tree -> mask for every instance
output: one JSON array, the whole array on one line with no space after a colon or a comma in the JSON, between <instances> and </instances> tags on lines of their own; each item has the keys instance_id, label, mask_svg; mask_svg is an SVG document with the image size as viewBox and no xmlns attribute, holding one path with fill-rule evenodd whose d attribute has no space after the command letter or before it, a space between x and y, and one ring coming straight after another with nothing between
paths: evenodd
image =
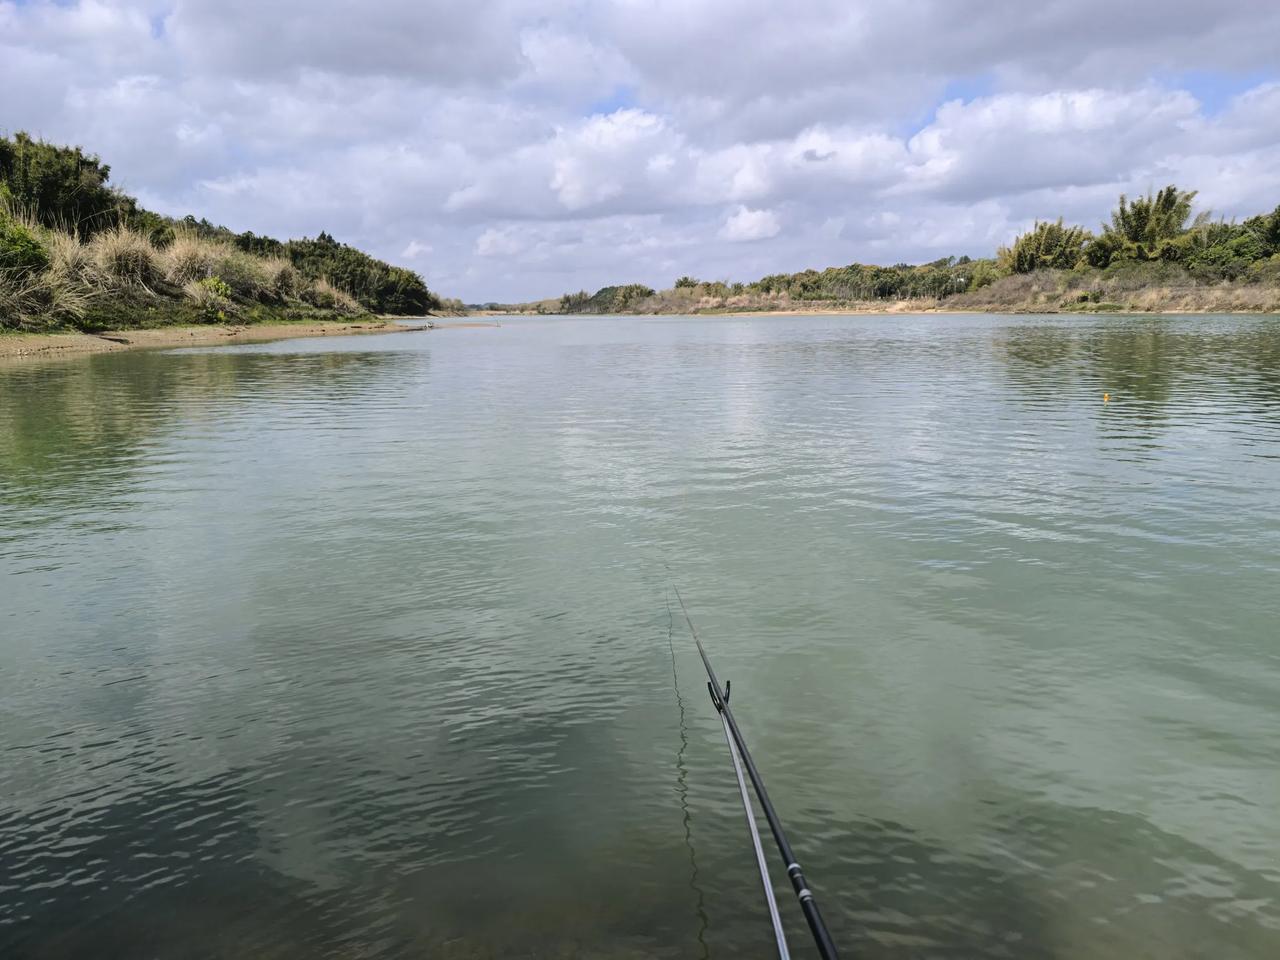
<instances>
[{"instance_id":1,"label":"tree","mask_svg":"<svg viewBox=\"0 0 1280 960\"><path fill-rule=\"evenodd\" d=\"M1015 273L1029 273L1042 268L1071 269L1080 261L1087 241L1091 238L1091 233L1079 226L1064 226L1062 218L1054 222L1037 220L1032 230L1017 237L1011 247L998 250L998 262L1002 268Z\"/></svg>"},{"instance_id":2,"label":"tree","mask_svg":"<svg viewBox=\"0 0 1280 960\"><path fill-rule=\"evenodd\" d=\"M47 226L60 226L78 233L82 239L101 229L113 226L135 213L137 206L135 199L107 186L111 168L94 155L87 154L79 147L59 147L33 138L20 131L11 139L0 137L0 181L12 201L26 209Z\"/></svg>"},{"instance_id":3,"label":"tree","mask_svg":"<svg viewBox=\"0 0 1280 960\"><path fill-rule=\"evenodd\" d=\"M290 240L282 246L283 252L303 275L311 279L325 278L357 299L363 305L374 312L401 315L420 315L440 307L440 300L425 284L419 275L407 269L395 267L336 240L323 230L315 239ZM240 245L269 252L276 248L270 238L242 236L237 239Z\"/></svg>"},{"instance_id":4,"label":"tree","mask_svg":"<svg viewBox=\"0 0 1280 960\"><path fill-rule=\"evenodd\" d=\"M604 314L623 312L635 302L654 295L655 291L651 288L641 284L628 284L601 288L593 295L589 295L585 290L575 294L566 294L561 298L559 312L564 313Z\"/></svg>"},{"instance_id":5,"label":"tree","mask_svg":"<svg viewBox=\"0 0 1280 960\"><path fill-rule=\"evenodd\" d=\"M1109 223L1103 225L1103 235L1107 242L1098 249L1109 252L1108 261L1118 258L1140 260L1168 259L1168 247L1184 233L1197 191L1181 191L1175 185L1170 185L1153 194L1138 197L1130 201L1123 193Z\"/></svg>"},{"instance_id":6,"label":"tree","mask_svg":"<svg viewBox=\"0 0 1280 960\"><path fill-rule=\"evenodd\" d=\"M1244 229L1257 238L1264 250L1264 255L1269 256L1280 254L1280 205L1270 213L1252 217L1246 220L1243 225Z\"/></svg>"}]
</instances>

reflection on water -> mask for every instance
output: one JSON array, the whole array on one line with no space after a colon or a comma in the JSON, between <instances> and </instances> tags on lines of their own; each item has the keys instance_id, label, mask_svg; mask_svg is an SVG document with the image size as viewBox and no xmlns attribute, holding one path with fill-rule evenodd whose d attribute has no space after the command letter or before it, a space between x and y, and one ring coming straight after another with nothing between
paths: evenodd
<instances>
[{"instance_id":1,"label":"reflection on water","mask_svg":"<svg viewBox=\"0 0 1280 960\"><path fill-rule=\"evenodd\" d=\"M7 956L767 956L771 947L722 739L686 639L669 648L668 563L704 634L839 941L859 956L1259 957L1280 951L1280 761L1275 750L1280 679L1274 624L1280 612L1280 323L1269 318L822 318L509 321L503 328L95 357L0 367L0 954ZM794 944L806 942L798 911L787 911Z\"/></svg>"}]
</instances>

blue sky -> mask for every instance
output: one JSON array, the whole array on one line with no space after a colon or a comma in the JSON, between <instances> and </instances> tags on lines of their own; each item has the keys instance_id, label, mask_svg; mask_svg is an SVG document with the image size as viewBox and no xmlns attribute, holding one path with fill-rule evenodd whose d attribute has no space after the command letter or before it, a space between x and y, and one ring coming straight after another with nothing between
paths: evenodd
<instances>
[{"instance_id":1,"label":"blue sky","mask_svg":"<svg viewBox=\"0 0 1280 960\"><path fill-rule=\"evenodd\" d=\"M1159 77L1158 82L1171 89L1185 89L1199 101L1206 115L1211 116L1218 114L1240 95L1276 79L1276 73L1266 69L1255 69L1248 72L1200 70L1172 73Z\"/></svg>"},{"instance_id":2,"label":"blue sky","mask_svg":"<svg viewBox=\"0 0 1280 960\"><path fill-rule=\"evenodd\" d=\"M844 263L922 261L949 254L988 255L1037 218L1058 216L1096 227L1119 195L1173 182L1199 190L1202 204L1225 216L1244 216L1280 205L1280 86L1274 62L1280 3L1249 0L1222 7L1175 0L956 3L949 0L812 0L788 4L755 0L473 0L385 0L359 5L328 0L62 0L0 0L0 129L82 144L111 162L114 180L158 211L203 215L239 230L284 237L324 231L422 272L434 289L472 301L531 299L620 281L666 286L681 274L745 281L767 273Z\"/></svg>"}]
</instances>

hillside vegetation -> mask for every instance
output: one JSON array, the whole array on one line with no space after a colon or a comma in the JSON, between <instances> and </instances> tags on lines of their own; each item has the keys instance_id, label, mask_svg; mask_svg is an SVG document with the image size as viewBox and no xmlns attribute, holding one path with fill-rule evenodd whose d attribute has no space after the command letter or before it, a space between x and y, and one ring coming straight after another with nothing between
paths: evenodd
<instances>
[{"instance_id":1,"label":"hillside vegetation","mask_svg":"<svg viewBox=\"0 0 1280 960\"><path fill-rule=\"evenodd\" d=\"M284 241L233 231L190 216L177 220L141 208L135 199L109 185L110 167L80 148L50 145L23 134L0 139L0 329L39 331L69 328L87 331L187 323L249 323L286 320L342 318L372 313L416 315L461 305L440 300L415 272L380 261L321 232L316 238Z\"/></svg>"},{"instance_id":2,"label":"hillside vegetation","mask_svg":"<svg viewBox=\"0 0 1280 960\"><path fill-rule=\"evenodd\" d=\"M685 275L668 290L654 291L640 285L606 287L596 293L565 294L550 313L671 313L816 309L927 309L931 308L1046 311L1169 310L1280 311L1280 207L1239 223L1213 219L1207 212L1191 217L1195 193L1170 186L1132 200L1122 195L1114 212L1097 233L1059 220L1039 222L991 258L948 257L925 264L884 266L859 264L767 276L753 282L702 281Z\"/></svg>"}]
</instances>

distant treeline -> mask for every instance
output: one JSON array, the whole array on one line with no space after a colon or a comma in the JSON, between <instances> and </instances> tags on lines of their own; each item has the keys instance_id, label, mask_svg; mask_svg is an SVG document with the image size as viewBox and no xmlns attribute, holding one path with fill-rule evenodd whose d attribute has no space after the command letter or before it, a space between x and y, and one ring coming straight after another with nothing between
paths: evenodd
<instances>
[{"instance_id":1,"label":"distant treeline","mask_svg":"<svg viewBox=\"0 0 1280 960\"><path fill-rule=\"evenodd\" d=\"M1180 287L1228 283L1280 284L1280 207L1239 223L1215 219L1207 212L1191 218L1195 192L1170 187L1132 199L1122 195L1109 221L1096 233L1079 226L1064 225L1063 220L1039 222L991 258L948 257L920 265L881 266L855 263L840 267L769 275L753 282L703 281L684 275L670 289L659 292L638 284L605 287L593 295L585 291L563 295L558 306L559 313L661 313L703 309L766 309L791 302L937 301L973 293L1019 275L1047 271L1073 271L1072 278L1058 278L1057 285L1085 302L1099 302L1105 293L1118 286L1132 292L1135 276L1145 277L1149 283Z\"/></svg>"},{"instance_id":2,"label":"distant treeline","mask_svg":"<svg viewBox=\"0 0 1280 960\"><path fill-rule=\"evenodd\" d=\"M90 314L102 313L103 301L129 287L127 300L137 301L138 286L148 294L176 296L164 283L187 290L187 298L207 307L211 299L247 315L256 301L269 308L312 301L321 310L350 297L353 310L416 316L456 304L442 302L413 271L386 263L321 233L314 239L281 241L249 232L239 233L196 217L171 218L141 208L135 198L109 185L110 166L80 148L56 146L20 133L11 138L0 137L0 315L0 326L48 327L75 323L87 303ZM123 321L128 311L117 302L107 311ZM131 281L126 285L112 283L121 272ZM137 262L120 266L117 254ZM24 322L14 321L19 311L28 319ZM298 281L275 281L296 274Z\"/></svg>"}]
</instances>

